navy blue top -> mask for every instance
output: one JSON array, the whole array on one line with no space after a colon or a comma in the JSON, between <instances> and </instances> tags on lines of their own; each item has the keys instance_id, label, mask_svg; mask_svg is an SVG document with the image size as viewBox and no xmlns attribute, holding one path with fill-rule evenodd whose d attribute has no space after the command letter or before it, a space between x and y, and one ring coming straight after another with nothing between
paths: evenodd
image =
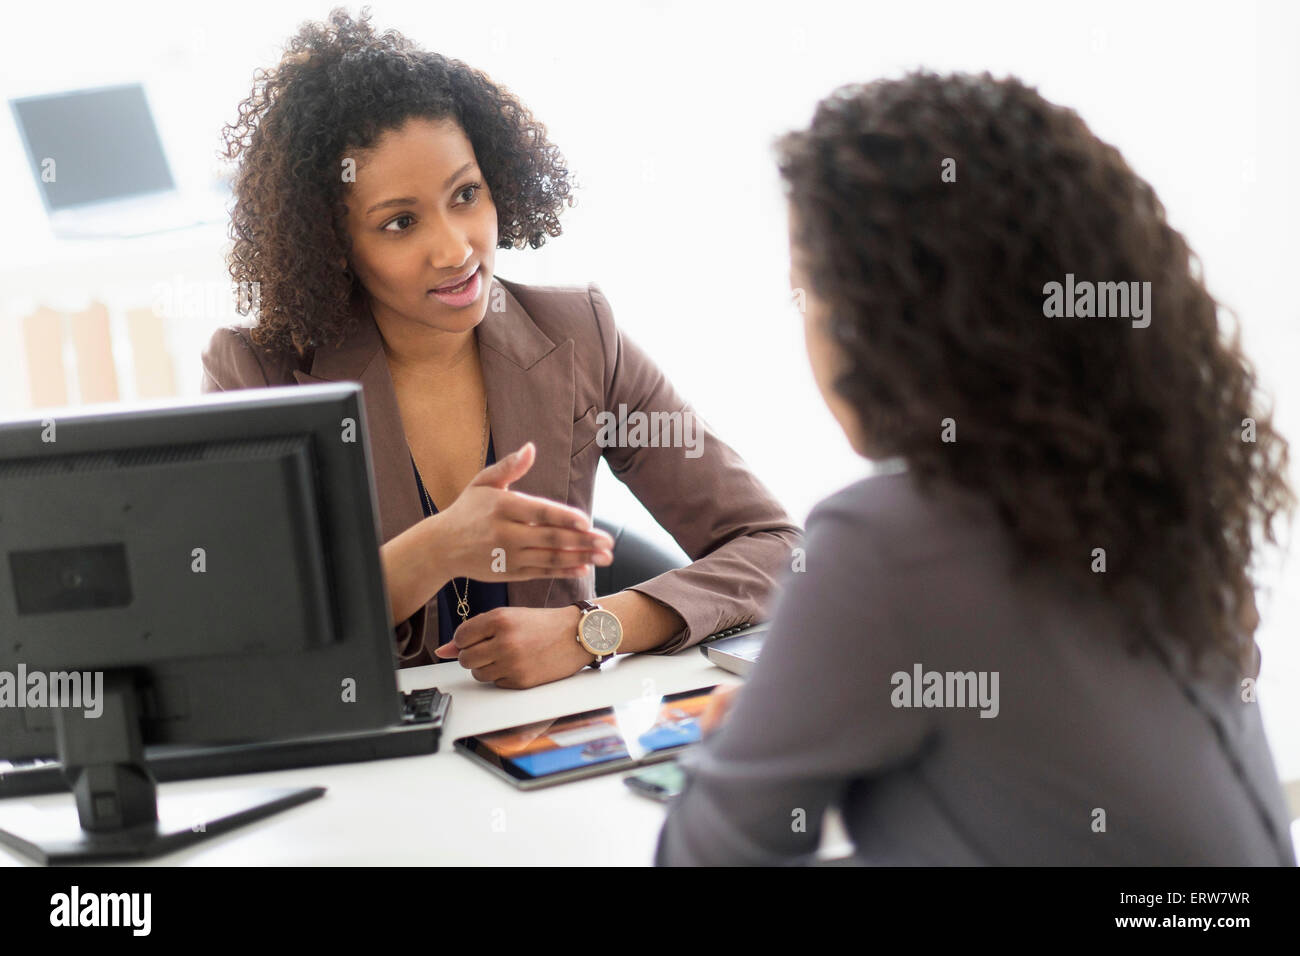
<instances>
[{"instance_id":1,"label":"navy blue top","mask_svg":"<svg viewBox=\"0 0 1300 956\"><path fill-rule=\"evenodd\" d=\"M495 608L509 605L506 582L482 582L468 578L468 600L471 617ZM453 587L453 582L449 581L437 594L439 644L446 644L453 638L455 630L462 622L460 616L455 610L458 600ZM412 455L412 464L418 486L422 509L427 517L437 512L436 504L430 511L431 497L426 501L425 490ZM485 466L495 463L495 454L491 437L489 437ZM455 579L454 585L462 594L466 593L466 578Z\"/></svg>"}]
</instances>

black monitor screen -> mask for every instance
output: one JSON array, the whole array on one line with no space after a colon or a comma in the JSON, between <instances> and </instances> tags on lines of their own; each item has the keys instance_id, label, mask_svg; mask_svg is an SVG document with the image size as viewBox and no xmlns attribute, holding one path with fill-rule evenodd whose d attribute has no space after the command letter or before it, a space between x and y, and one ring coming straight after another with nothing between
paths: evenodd
<instances>
[{"instance_id":1,"label":"black monitor screen","mask_svg":"<svg viewBox=\"0 0 1300 956\"><path fill-rule=\"evenodd\" d=\"M130 674L138 687L145 745L198 745L281 740L316 734L361 732L395 725L401 718L393 640L379 551L379 526L359 384L336 384L246 390L128 407L47 410L42 416L0 421L0 674L51 681L64 675ZM0 708L0 760L54 754L53 709L34 699L31 707Z\"/></svg>"}]
</instances>

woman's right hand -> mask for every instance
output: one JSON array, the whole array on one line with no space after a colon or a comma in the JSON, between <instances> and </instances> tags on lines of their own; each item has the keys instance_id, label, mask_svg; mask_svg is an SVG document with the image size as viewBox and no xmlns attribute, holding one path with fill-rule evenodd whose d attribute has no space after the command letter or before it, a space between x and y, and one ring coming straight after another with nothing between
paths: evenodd
<instances>
[{"instance_id":1,"label":"woman's right hand","mask_svg":"<svg viewBox=\"0 0 1300 956\"><path fill-rule=\"evenodd\" d=\"M515 581L543 577L576 577L585 574L592 565L611 564L613 543L609 535L591 526L590 518L581 510L540 497L509 490L509 485L525 475L535 462L535 447L530 441L515 452L479 472L451 505L428 520L438 523L435 563L445 577L467 577L482 581Z\"/></svg>"}]
</instances>

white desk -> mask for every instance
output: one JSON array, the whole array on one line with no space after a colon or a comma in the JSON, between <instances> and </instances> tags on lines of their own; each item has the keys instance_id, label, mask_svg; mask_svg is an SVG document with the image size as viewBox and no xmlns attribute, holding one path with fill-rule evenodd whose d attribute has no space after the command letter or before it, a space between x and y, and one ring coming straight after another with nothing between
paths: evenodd
<instances>
[{"instance_id":1,"label":"white desk","mask_svg":"<svg viewBox=\"0 0 1300 956\"><path fill-rule=\"evenodd\" d=\"M617 773L530 792L521 792L452 749L457 737L602 706L648 694L668 694L711 684L737 682L733 676L711 665L694 647L671 657L638 655L618 657L598 672L588 669L565 680L519 692L476 683L468 671L453 663L401 670L403 690L435 685L454 696L438 754L379 761L161 784L159 796L221 792L251 786L326 786L328 792L321 798L151 862L172 865L530 865L649 865L664 815L662 806L630 792ZM35 806L66 805L73 814L71 795L48 795L25 800ZM0 848L0 864L15 865L25 861Z\"/></svg>"},{"instance_id":2,"label":"white desk","mask_svg":"<svg viewBox=\"0 0 1300 956\"><path fill-rule=\"evenodd\" d=\"M664 814L663 807L630 792L617 773L530 792L521 792L451 748L457 737L604 706L644 695L670 694L716 683L739 683L735 677L711 665L694 647L672 656L633 655L616 658L599 672L588 670L558 682L519 692L480 684L456 663L400 670L403 690L435 685L454 696L438 754L379 761L161 784L159 795L217 793L249 787L326 786L324 797L150 862L156 865L244 866L255 865L650 865ZM821 856L843 856L852 850L836 812L827 813ZM75 814L70 794L4 800L4 805L63 806ZM0 847L0 866L24 865L27 861ZM1293 838L1300 847L1300 821L1293 821Z\"/></svg>"}]
</instances>

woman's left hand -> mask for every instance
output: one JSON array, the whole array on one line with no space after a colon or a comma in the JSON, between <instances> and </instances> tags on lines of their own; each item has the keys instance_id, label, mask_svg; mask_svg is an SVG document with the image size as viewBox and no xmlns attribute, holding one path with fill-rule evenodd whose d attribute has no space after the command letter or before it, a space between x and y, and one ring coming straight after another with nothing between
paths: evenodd
<instances>
[{"instance_id":1,"label":"woman's left hand","mask_svg":"<svg viewBox=\"0 0 1300 956\"><path fill-rule=\"evenodd\" d=\"M476 680L505 688L522 689L557 680L575 674L594 659L577 640L580 611L575 605L561 608L500 607L472 617L458 627L452 641L438 647L434 654L443 659L458 657L460 665L470 670Z\"/></svg>"},{"instance_id":2,"label":"woman's left hand","mask_svg":"<svg viewBox=\"0 0 1300 956\"><path fill-rule=\"evenodd\" d=\"M743 685L739 684L719 685L709 696L700 718L701 735L706 738L711 736L718 731L735 702L736 697Z\"/></svg>"}]
</instances>

